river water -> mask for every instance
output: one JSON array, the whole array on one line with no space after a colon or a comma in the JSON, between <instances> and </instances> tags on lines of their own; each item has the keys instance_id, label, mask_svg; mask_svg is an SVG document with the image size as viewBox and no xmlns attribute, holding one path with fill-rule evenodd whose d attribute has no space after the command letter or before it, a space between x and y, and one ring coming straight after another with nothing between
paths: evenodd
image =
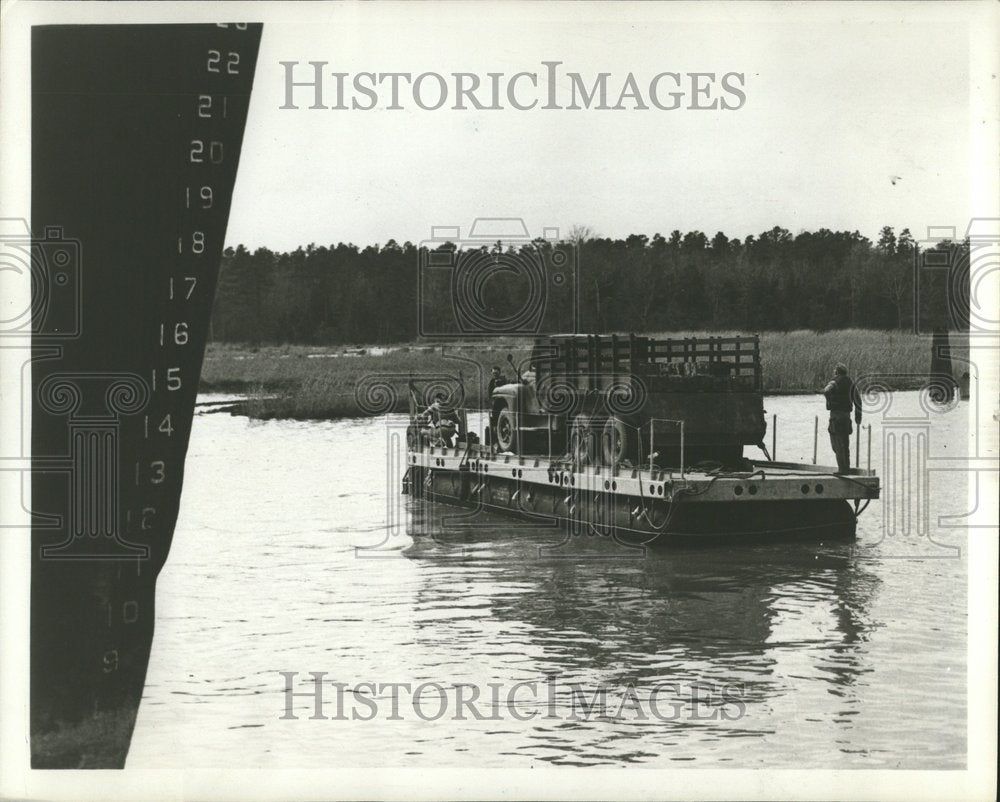
<instances>
[{"instance_id":1,"label":"river water","mask_svg":"<svg viewBox=\"0 0 1000 802\"><path fill-rule=\"evenodd\" d=\"M963 530L947 526L966 511L966 477L959 469L965 446L969 406L927 410L916 393L897 393L865 420L873 424L871 465L892 485L860 517L857 542L673 548L639 553L596 539L565 543L562 534L491 514L441 522L448 508L427 508L399 494L398 462L388 458L405 422L398 417L328 422L251 421L223 414L198 414L193 428L182 505L169 560L158 581L155 642L128 765L139 768L243 767L644 765L648 767L959 768L965 765L967 570ZM811 462L817 397L767 398L768 419L778 413L778 459ZM910 481L883 452L899 454L908 443L931 470L929 482ZM325 672L318 719L312 672ZM820 463L833 459L820 419Z\"/></svg>"}]
</instances>

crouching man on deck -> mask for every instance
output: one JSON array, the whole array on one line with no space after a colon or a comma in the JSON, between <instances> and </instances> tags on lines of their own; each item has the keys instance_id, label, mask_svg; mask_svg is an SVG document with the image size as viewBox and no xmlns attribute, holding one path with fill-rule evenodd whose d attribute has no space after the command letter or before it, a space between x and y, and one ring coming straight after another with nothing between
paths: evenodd
<instances>
[{"instance_id":1,"label":"crouching man on deck","mask_svg":"<svg viewBox=\"0 0 1000 802\"><path fill-rule=\"evenodd\" d=\"M424 426L421 430L421 434L425 441L433 445L450 447L457 430L457 419L454 412L444 406L446 398L444 393L437 393L431 404L420 416Z\"/></svg>"},{"instance_id":2,"label":"crouching man on deck","mask_svg":"<svg viewBox=\"0 0 1000 802\"><path fill-rule=\"evenodd\" d=\"M850 378L846 367L843 363L837 363L834 377L823 390L826 400L826 406L830 413L829 425L828 429L832 448L836 456L838 465L838 473L848 473L850 469L850 436L853 431L851 423L851 414L853 406L855 424L860 426L862 418L861 400L860 395L854 383Z\"/></svg>"}]
</instances>

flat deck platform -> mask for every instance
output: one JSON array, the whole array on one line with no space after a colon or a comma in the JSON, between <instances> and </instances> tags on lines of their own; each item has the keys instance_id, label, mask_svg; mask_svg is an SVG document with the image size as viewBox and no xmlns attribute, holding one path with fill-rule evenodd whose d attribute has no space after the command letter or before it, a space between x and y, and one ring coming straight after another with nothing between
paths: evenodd
<instances>
[{"instance_id":1,"label":"flat deck platform","mask_svg":"<svg viewBox=\"0 0 1000 802\"><path fill-rule=\"evenodd\" d=\"M645 467L612 467L600 465L576 467L564 460L551 460L545 456L491 454L488 448L475 445L470 448L460 444L453 447L427 446L424 450L408 452L408 464L431 470L459 471L517 480L525 484L607 491L623 496L671 500L680 490L698 494L691 499L701 502L749 502L767 500L822 499L865 500L879 498L880 482L873 472L856 468L849 474L837 474L834 467L780 462L752 461L752 470L743 472L677 472Z\"/></svg>"},{"instance_id":2,"label":"flat deck platform","mask_svg":"<svg viewBox=\"0 0 1000 802\"><path fill-rule=\"evenodd\" d=\"M429 446L407 453L409 493L462 506L479 506L522 515L552 517L582 524L647 535L749 535L840 532L854 536L855 513L861 503L880 497L880 482L873 472L856 469L845 475L837 474L832 467L781 462L753 461L750 470L735 472L670 471L648 466L576 466L567 460L527 455L493 454L488 446L459 444L453 447Z\"/></svg>"}]
</instances>

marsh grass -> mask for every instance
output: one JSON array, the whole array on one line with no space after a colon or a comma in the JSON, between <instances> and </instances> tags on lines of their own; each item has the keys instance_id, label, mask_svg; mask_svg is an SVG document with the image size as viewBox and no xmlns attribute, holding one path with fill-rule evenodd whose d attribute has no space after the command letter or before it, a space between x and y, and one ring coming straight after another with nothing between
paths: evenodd
<instances>
[{"instance_id":1,"label":"marsh grass","mask_svg":"<svg viewBox=\"0 0 1000 802\"><path fill-rule=\"evenodd\" d=\"M248 394L241 411L255 418L323 419L360 416L407 410L407 382L411 377L419 386L434 382L436 377L457 377L461 370L466 392L464 406L480 408L491 365L504 365L508 377L514 373L504 362L509 352L519 364L530 352L530 339L508 339L489 343L477 342L440 346L405 343L394 346L335 348L284 345L253 348L229 344L209 344L200 381L202 392L242 392ZM887 386L899 390L921 387L930 367L930 339L906 332L851 329L819 333L811 331L769 332L760 335L765 393L817 392L829 379L838 360L846 363L853 377L879 375ZM654 337L730 336L738 332L654 332ZM961 355L966 345L965 338L952 334L953 351ZM963 371L960 363L955 362L956 377Z\"/></svg>"}]
</instances>

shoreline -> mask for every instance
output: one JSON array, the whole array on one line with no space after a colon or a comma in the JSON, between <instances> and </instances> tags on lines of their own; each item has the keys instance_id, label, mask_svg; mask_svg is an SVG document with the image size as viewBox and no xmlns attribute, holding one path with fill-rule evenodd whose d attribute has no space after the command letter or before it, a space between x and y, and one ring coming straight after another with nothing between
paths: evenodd
<instances>
[{"instance_id":1,"label":"shoreline","mask_svg":"<svg viewBox=\"0 0 1000 802\"><path fill-rule=\"evenodd\" d=\"M227 413L233 416L251 417L256 420L291 420L304 422L309 421L317 422L335 420L363 419L378 416L369 414L362 414L358 411L319 415L296 414L293 410L280 415L277 410L253 412L249 407L253 399L247 397L222 401L197 402L196 406L206 410L201 414L212 414ZM769 398L783 397L822 396L819 390L793 389L783 389L771 392L765 391L764 396L765 401ZM199 387L199 394L240 394L239 389L222 390L212 387ZM919 392L922 388L922 384L909 387L892 387L887 389L893 392ZM408 411L405 405L377 414L402 414ZM486 407L480 410L486 412Z\"/></svg>"},{"instance_id":2,"label":"shoreline","mask_svg":"<svg viewBox=\"0 0 1000 802\"><path fill-rule=\"evenodd\" d=\"M509 378L513 372L506 362L508 354L520 365L530 354L531 338L506 338L500 342L477 341L441 344L415 342L377 345L327 346L279 345L255 346L210 342L205 357L198 393L234 394L244 398L214 409L259 419L328 420L369 417L408 410L408 382L445 389L463 387L461 407L483 409L486 378L492 365L501 365ZM836 363L845 360L854 379L865 378L883 388L896 391L919 390L927 385L930 369L930 337L907 332L852 329L826 332L801 331L761 333L760 344L764 396L819 396ZM958 381L965 366L961 358L967 348L966 337L953 333L951 347L954 356L953 377ZM672 332L647 335L659 338L730 336L738 332Z\"/></svg>"}]
</instances>

